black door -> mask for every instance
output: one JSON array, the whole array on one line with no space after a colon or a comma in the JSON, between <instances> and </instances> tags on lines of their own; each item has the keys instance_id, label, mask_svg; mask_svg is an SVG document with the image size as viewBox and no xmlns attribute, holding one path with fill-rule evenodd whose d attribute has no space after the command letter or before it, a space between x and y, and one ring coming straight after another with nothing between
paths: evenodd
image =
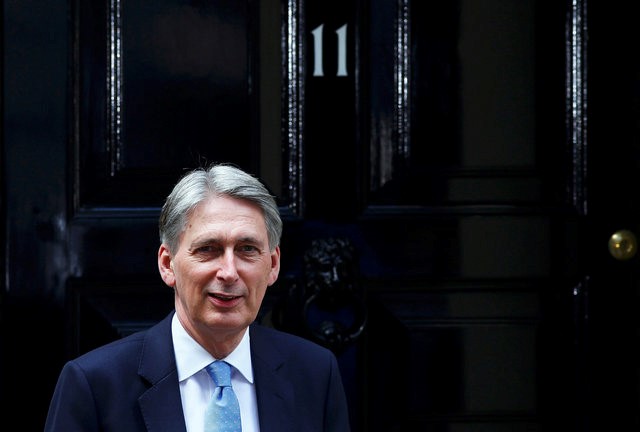
<instances>
[{"instance_id":1,"label":"black door","mask_svg":"<svg viewBox=\"0 0 640 432\"><path fill-rule=\"evenodd\" d=\"M586 217L582 236L588 244L589 256L584 272L587 276L588 295L585 333L586 337L583 388L588 400L585 409L585 418L593 431L614 429L631 430L640 428L640 359L637 354L640 338L638 315L640 303L640 292L638 274L637 237L640 233L640 197L636 189L638 182L640 155L640 63L635 52L639 38L635 18L639 10L635 2L624 9L589 3L588 77L589 103L588 149L589 159L587 193L584 200Z\"/></svg>"},{"instance_id":2,"label":"black door","mask_svg":"<svg viewBox=\"0 0 640 432\"><path fill-rule=\"evenodd\" d=\"M638 289L635 235L640 232L636 183L639 164L638 79L633 12L584 1L276 1L50 2L19 1L3 2L2 239L2 423L20 421L24 429L40 430L57 375L64 361L95 346L153 324L172 308L171 293L156 274L157 216L163 197L184 169L215 161L231 161L261 176L279 200L285 220L282 277L269 292L259 318L262 323L298 333L330 347L338 354L350 402L354 431L404 430L633 430L639 428ZM34 401L40 411L26 421L17 414ZM388 406L387 394L402 395Z\"/></svg>"}]
</instances>

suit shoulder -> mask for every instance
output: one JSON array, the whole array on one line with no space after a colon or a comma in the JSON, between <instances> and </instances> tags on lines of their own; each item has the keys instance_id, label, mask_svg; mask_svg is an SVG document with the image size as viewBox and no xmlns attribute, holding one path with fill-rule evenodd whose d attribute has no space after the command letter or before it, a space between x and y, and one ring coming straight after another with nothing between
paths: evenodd
<instances>
[{"instance_id":1,"label":"suit shoulder","mask_svg":"<svg viewBox=\"0 0 640 432\"><path fill-rule=\"evenodd\" d=\"M72 361L83 367L96 365L127 363L127 361L138 361L144 346L147 340L169 341L171 343L171 334L170 325L173 312L162 320L148 328L136 332L121 338L97 347L81 355ZM158 342L164 346L166 346L166 342Z\"/></svg>"},{"instance_id":2,"label":"suit shoulder","mask_svg":"<svg viewBox=\"0 0 640 432\"><path fill-rule=\"evenodd\" d=\"M302 353L314 357L326 355L334 356L329 349L303 337L289 333L270 327L259 324L253 324L251 327L251 337L273 346L281 352L298 353Z\"/></svg>"},{"instance_id":3,"label":"suit shoulder","mask_svg":"<svg viewBox=\"0 0 640 432\"><path fill-rule=\"evenodd\" d=\"M87 352L82 354L73 360L77 364L84 368L89 368L96 365L120 363L123 359L130 358L137 359L147 330L144 330L124 337L94 348Z\"/></svg>"}]
</instances>

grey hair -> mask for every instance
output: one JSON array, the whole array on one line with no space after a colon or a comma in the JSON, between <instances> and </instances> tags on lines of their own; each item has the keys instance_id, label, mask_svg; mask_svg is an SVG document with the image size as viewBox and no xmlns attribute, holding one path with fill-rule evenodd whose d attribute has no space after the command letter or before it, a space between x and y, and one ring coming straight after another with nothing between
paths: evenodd
<instances>
[{"instance_id":1,"label":"grey hair","mask_svg":"<svg viewBox=\"0 0 640 432\"><path fill-rule=\"evenodd\" d=\"M279 245L282 233L282 222L276 201L259 179L236 167L228 164L214 164L208 167L197 168L189 172L180 179L168 196L161 210L159 220L159 227L160 241L167 245L172 254L177 253L179 238L186 226L188 218L193 210L201 203L212 195L224 195L235 198L246 200L256 204L261 208L266 224L269 246L271 252Z\"/></svg>"}]
</instances>

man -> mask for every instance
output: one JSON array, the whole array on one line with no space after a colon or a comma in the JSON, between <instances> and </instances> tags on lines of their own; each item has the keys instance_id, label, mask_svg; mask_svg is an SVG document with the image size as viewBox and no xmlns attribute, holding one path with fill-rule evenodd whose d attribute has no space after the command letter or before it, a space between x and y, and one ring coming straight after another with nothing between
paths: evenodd
<instances>
[{"instance_id":1,"label":"man","mask_svg":"<svg viewBox=\"0 0 640 432\"><path fill-rule=\"evenodd\" d=\"M157 258L161 278L175 292L175 309L162 321L149 329L103 346L67 363L61 373L53 395L44 431L203 431L206 407L216 386L205 370L210 363L223 360L232 366L231 384L239 402L242 431L302 431L349 431L347 403L335 356L328 350L301 338L254 324L267 288L277 280L280 267L280 242L282 223L275 201L258 179L230 165L219 164L191 171L178 182L164 204L159 219L160 245Z\"/></svg>"}]
</instances>

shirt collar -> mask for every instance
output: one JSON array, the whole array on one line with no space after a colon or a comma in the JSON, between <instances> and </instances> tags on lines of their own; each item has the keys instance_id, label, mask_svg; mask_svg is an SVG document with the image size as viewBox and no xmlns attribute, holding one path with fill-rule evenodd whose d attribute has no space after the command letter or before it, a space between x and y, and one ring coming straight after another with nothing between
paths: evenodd
<instances>
[{"instance_id":1,"label":"shirt collar","mask_svg":"<svg viewBox=\"0 0 640 432\"><path fill-rule=\"evenodd\" d=\"M216 359L190 336L183 327L178 318L175 312L172 321L172 334L178 377L179 381L183 381L201 370ZM250 346L250 333L247 329L240 343L226 358L216 360L224 360L234 367L249 383L253 383L253 376Z\"/></svg>"}]
</instances>

